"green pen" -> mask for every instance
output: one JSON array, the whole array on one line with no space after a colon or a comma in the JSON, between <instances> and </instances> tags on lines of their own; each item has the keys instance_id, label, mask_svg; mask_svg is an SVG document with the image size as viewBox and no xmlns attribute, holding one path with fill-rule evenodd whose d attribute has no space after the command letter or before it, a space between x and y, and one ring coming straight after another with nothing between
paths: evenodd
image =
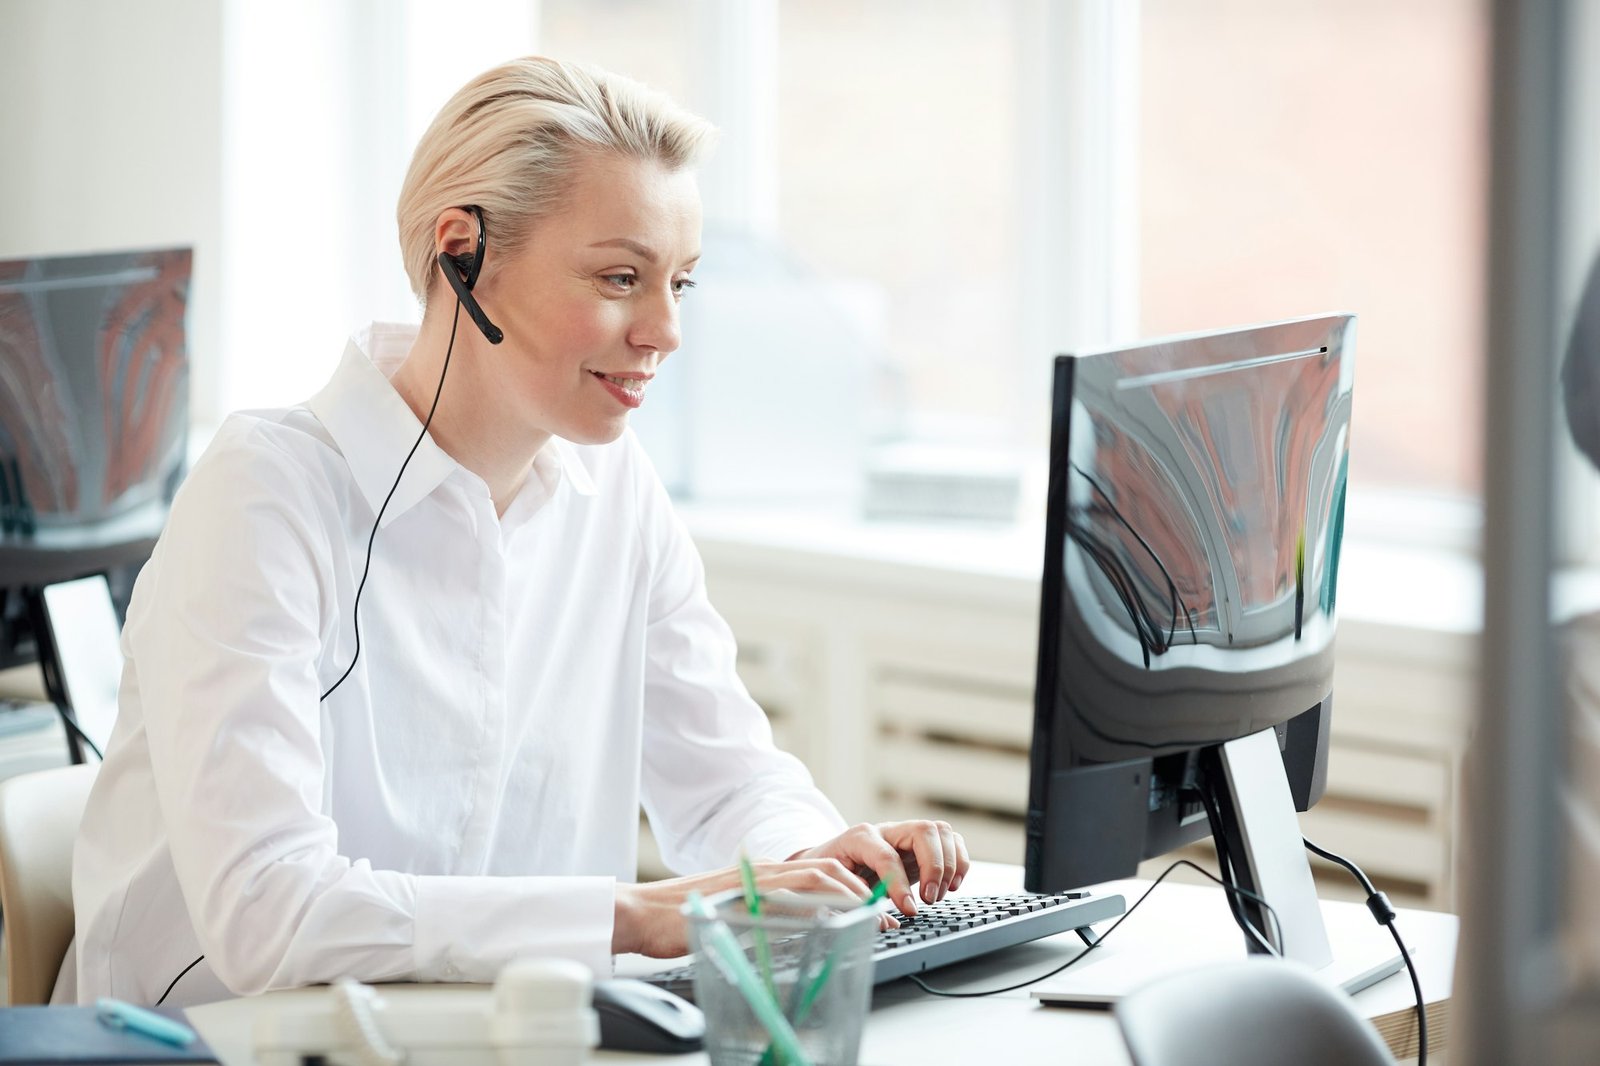
<instances>
[{"instance_id":1,"label":"green pen","mask_svg":"<svg viewBox=\"0 0 1600 1066\"><path fill-rule=\"evenodd\" d=\"M731 929L717 917L712 907L696 892L691 891L686 898L686 909L704 923L702 930L704 953L740 993L773 1040L771 1046L788 1066L811 1066L796 1034L774 997L769 993L751 968Z\"/></svg>"},{"instance_id":2,"label":"green pen","mask_svg":"<svg viewBox=\"0 0 1600 1066\"><path fill-rule=\"evenodd\" d=\"M834 954L830 951L815 976L806 988L794 1015L793 1026L803 1025L831 974ZM885 898L888 890L887 880L879 880L872 892L862 903L862 907L872 907ZM775 1042L768 1045L757 1066L772 1066L776 1062L777 1046Z\"/></svg>"},{"instance_id":3,"label":"green pen","mask_svg":"<svg viewBox=\"0 0 1600 1066\"><path fill-rule=\"evenodd\" d=\"M831 973L833 956L831 951L825 958L816 976L808 986L795 1013L795 1024L803 1023ZM887 896L887 881L879 881L873 891L860 905L864 907L873 907Z\"/></svg>"},{"instance_id":4,"label":"green pen","mask_svg":"<svg viewBox=\"0 0 1600 1066\"><path fill-rule=\"evenodd\" d=\"M761 975L769 993L776 999L777 993L773 974L770 948L763 926L760 899L755 880L753 868L746 855L741 853L739 863L745 903L752 922L755 945Z\"/></svg>"}]
</instances>

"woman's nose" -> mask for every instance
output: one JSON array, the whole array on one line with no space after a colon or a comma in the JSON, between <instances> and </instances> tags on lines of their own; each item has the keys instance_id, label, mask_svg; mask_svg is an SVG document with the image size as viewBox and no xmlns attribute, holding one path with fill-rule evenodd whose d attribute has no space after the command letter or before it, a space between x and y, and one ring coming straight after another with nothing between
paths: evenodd
<instances>
[{"instance_id":1,"label":"woman's nose","mask_svg":"<svg viewBox=\"0 0 1600 1066\"><path fill-rule=\"evenodd\" d=\"M678 348L681 342L678 301L672 294L668 293L662 298L652 299L635 320L630 335L630 342L636 347L652 350L657 353L659 358L664 358Z\"/></svg>"}]
</instances>

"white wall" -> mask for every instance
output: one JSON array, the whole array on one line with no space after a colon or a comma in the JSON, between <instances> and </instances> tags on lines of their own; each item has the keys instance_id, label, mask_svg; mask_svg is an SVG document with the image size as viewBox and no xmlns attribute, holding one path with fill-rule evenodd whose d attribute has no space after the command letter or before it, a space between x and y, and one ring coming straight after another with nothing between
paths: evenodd
<instances>
[{"instance_id":1,"label":"white wall","mask_svg":"<svg viewBox=\"0 0 1600 1066\"><path fill-rule=\"evenodd\" d=\"M196 248L191 304L191 419L203 433L231 409L295 403L322 385L338 361L345 335L371 318L414 318L394 233L394 201L415 139L450 93L482 69L532 49L537 0L339 0L138 0L0 0L0 258L180 244Z\"/></svg>"},{"instance_id":2,"label":"white wall","mask_svg":"<svg viewBox=\"0 0 1600 1066\"><path fill-rule=\"evenodd\" d=\"M334 372L348 334L372 320L414 321L419 314L401 263L395 218L397 195L417 139L449 96L479 72L531 49L536 5L527 0L272 0L224 0L222 36L225 94L222 115L222 220L224 247L221 340L226 356L219 385L221 409L290 405L314 394Z\"/></svg>"},{"instance_id":3,"label":"white wall","mask_svg":"<svg viewBox=\"0 0 1600 1066\"><path fill-rule=\"evenodd\" d=\"M218 378L220 271L221 12L213 0L0 0L0 207L0 258L183 244L196 248L191 308L192 411L198 420L214 416Z\"/></svg>"}]
</instances>

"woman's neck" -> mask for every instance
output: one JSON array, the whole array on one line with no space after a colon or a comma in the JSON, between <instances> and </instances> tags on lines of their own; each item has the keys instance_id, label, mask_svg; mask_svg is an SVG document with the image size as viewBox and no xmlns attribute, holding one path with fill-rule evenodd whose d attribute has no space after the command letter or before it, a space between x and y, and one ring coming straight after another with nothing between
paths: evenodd
<instances>
[{"instance_id":1,"label":"woman's neck","mask_svg":"<svg viewBox=\"0 0 1600 1066\"><path fill-rule=\"evenodd\" d=\"M477 357L464 329L458 331L442 391L438 384L449 342L449 332L431 328L426 318L411 350L390 381L420 422L427 420L436 392L440 397L427 431L437 446L486 482L498 516L503 514L528 477L534 456L550 438L548 433L532 433L518 423L500 391L480 373L485 361Z\"/></svg>"}]
</instances>

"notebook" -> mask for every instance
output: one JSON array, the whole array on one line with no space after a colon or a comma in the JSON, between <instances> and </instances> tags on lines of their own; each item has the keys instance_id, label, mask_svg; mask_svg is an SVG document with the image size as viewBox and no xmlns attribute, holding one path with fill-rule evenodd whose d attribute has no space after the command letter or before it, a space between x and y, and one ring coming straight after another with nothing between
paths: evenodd
<instances>
[{"instance_id":1,"label":"notebook","mask_svg":"<svg viewBox=\"0 0 1600 1066\"><path fill-rule=\"evenodd\" d=\"M0 1066L46 1066L105 1063L158 1064L219 1063L202 1038L184 1047L177 1047L131 1031L115 1029L101 1022L93 1006L27 1006L0 1009ZM158 1012L179 1021L184 1020L182 1010L163 1010Z\"/></svg>"}]
</instances>

